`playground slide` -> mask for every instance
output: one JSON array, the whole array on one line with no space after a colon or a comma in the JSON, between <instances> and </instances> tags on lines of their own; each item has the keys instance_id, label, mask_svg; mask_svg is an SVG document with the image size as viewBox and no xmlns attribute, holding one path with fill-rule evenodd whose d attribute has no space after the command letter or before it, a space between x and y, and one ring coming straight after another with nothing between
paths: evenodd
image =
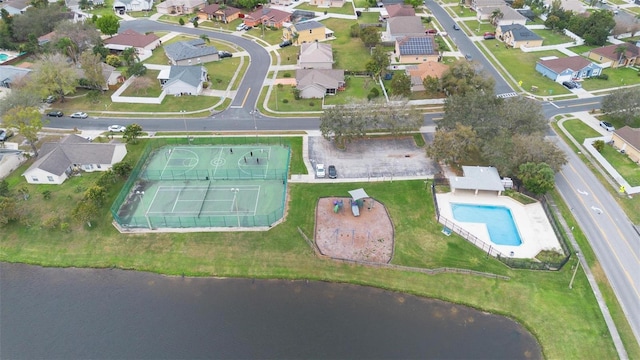
<instances>
[{"instance_id":1,"label":"playground slide","mask_svg":"<svg viewBox=\"0 0 640 360\"><path fill-rule=\"evenodd\" d=\"M351 209L354 216L354 217L358 217L360 215L359 212L359 207L357 203L358 202L352 202L351 205Z\"/></svg>"}]
</instances>

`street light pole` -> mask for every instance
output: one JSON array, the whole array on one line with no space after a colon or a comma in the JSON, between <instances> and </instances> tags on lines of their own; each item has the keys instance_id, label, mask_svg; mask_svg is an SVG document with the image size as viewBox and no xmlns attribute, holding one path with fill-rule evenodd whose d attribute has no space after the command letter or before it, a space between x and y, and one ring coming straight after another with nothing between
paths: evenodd
<instances>
[{"instance_id":1,"label":"street light pole","mask_svg":"<svg viewBox=\"0 0 640 360\"><path fill-rule=\"evenodd\" d=\"M255 107L252 113L254 125L254 129L256 138L256 145L258 142L258 134L256 118L257 109Z\"/></svg>"},{"instance_id":2,"label":"street light pole","mask_svg":"<svg viewBox=\"0 0 640 360\"><path fill-rule=\"evenodd\" d=\"M190 139L188 130L185 115L186 110L180 110L180 112L182 115L184 125L187 138L188 145L190 143Z\"/></svg>"},{"instance_id":3,"label":"street light pole","mask_svg":"<svg viewBox=\"0 0 640 360\"><path fill-rule=\"evenodd\" d=\"M235 207L235 210L237 219L237 223L238 227L240 227L240 223L239 214L237 203L237 193L239 192L239 188L231 188L230 191L234 193L234 196L232 202L232 212L234 207Z\"/></svg>"}]
</instances>

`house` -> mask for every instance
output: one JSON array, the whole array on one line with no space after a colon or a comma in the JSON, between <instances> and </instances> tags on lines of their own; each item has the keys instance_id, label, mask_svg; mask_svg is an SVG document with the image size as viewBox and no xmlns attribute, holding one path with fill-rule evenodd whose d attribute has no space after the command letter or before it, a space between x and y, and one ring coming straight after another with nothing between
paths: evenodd
<instances>
[{"instance_id":1,"label":"house","mask_svg":"<svg viewBox=\"0 0 640 360\"><path fill-rule=\"evenodd\" d=\"M193 40L177 42L164 46L164 50L172 65L192 65L205 63L219 60L218 51L215 46L206 46L206 42L202 39L193 39Z\"/></svg>"},{"instance_id":2,"label":"house","mask_svg":"<svg viewBox=\"0 0 640 360\"><path fill-rule=\"evenodd\" d=\"M262 7L244 17L244 25L252 27L258 26L262 24L269 27L282 28L285 22L291 22L291 13L276 9L272 8Z\"/></svg>"},{"instance_id":3,"label":"house","mask_svg":"<svg viewBox=\"0 0 640 360\"><path fill-rule=\"evenodd\" d=\"M301 69L331 69L334 63L332 45L315 42L305 43L301 45L298 64Z\"/></svg>"},{"instance_id":4,"label":"house","mask_svg":"<svg viewBox=\"0 0 640 360\"><path fill-rule=\"evenodd\" d=\"M237 8L229 6L224 7L218 4L210 4L212 5L207 5L202 8L199 15L203 15L208 20L214 20L225 23L228 23L240 17L241 13L241 10Z\"/></svg>"},{"instance_id":5,"label":"house","mask_svg":"<svg viewBox=\"0 0 640 360\"><path fill-rule=\"evenodd\" d=\"M345 4L345 0L310 0L309 3L311 5L321 7L335 7L340 8Z\"/></svg>"},{"instance_id":6,"label":"house","mask_svg":"<svg viewBox=\"0 0 640 360\"><path fill-rule=\"evenodd\" d=\"M414 16L399 16L388 19L386 26L386 30L382 36L384 41L389 41L394 42L398 39L408 36L419 36L425 34L425 30L420 17Z\"/></svg>"},{"instance_id":7,"label":"house","mask_svg":"<svg viewBox=\"0 0 640 360\"><path fill-rule=\"evenodd\" d=\"M527 20L532 21L534 21L536 17L536 14L530 9L516 9L517 12L527 18Z\"/></svg>"},{"instance_id":8,"label":"house","mask_svg":"<svg viewBox=\"0 0 640 360\"><path fill-rule=\"evenodd\" d=\"M623 128L615 130L612 136L613 145L618 149L625 152L633 162L640 163L640 128L632 128L628 126L621 127Z\"/></svg>"},{"instance_id":9,"label":"house","mask_svg":"<svg viewBox=\"0 0 640 360\"><path fill-rule=\"evenodd\" d=\"M467 1L467 3L469 3L471 9L477 11L478 8L487 7L496 7L501 6L506 4L504 0L471 0L470 4L467 0Z\"/></svg>"},{"instance_id":10,"label":"house","mask_svg":"<svg viewBox=\"0 0 640 360\"><path fill-rule=\"evenodd\" d=\"M498 6L485 6L477 8L476 18L480 21L490 21L494 12L495 11L499 11L502 15L495 20L495 26L505 25L509 25L518 24L525 25L528 19L524 16L514 9L508 6L504 5Z\"/></svg>"},{"instance_id":11,"label":"house","mask_svg":"<svg viewBox=\"0 0 640 360\"><path fill-rule=\"evenodd\" d=\"M344 74L344 70L330 69L302 69L296 71L296 86L299 91L300 98L323 98L327 95L334 95L340 90L344 89L345 83Z\"/></svg>"},{"instance_id":12,"label":"house","mask_svg":"<svg viewBox=\"0 0 640 360\"><path fill-rule=\"evenodd\" d=\"M31 70L19 67L8 65L0 65L0 87L5 88L11 88L11 84L16 82L31 72Z\"/></svg>"},{"instance_id":13,"label":"house","mask_svg":"<svg viewBox=\"0 0 640 360\"><path fill-rule=\"evenodd\" d=\"M454 193L458 190L472 190L476 196L480 191L492 193L497 192L498 197L505 190L504 186L497 170L495 167L475 166L462 166L463 176L450 176L449 181L452 193Z\"/></svg>"},{"instance_id":14,"label":"house","mask_svg":"<svg viewBox=\"0 0 640 360\"><path fill-rule=\"evenodd\" d=\"M0 4L0 9L3 9L7 11L9 15L13 16L17 15L24 14L29 7L31 7L30 0L14 0L10 1L4 0L6 2Z\"/></svg>"},{"instance_id":15,"label":"house","mask_svg":"<svg viewBox=\"0 0 640 360\"><path fill-rule=\"evenodd\" d=\"M401 16L416 16L415 11L413 7L409 5L402 4L396 3L398 4L391 4L385 5L383 9L382 8L380 12L379 21L387 21L389 18Z\"/></svg>"},{"instance_id":16,"label":"house","mask_svg":"<svg viewBox=\"0 0 640 360\"><path fill-rule=\"evenodd\" d=\"M440 56L437 46L432 35L427 35L423 34L419 36L406 36L400 39L396 40L395 49L395 56L400 63L414 63L431 61L435 62L439 60Z\"/></svg>"},{"instance_id":17,"label":"house","mask_svg":"<svg viewBox=\"0 0 640 360\"><path fill-rule=\"evenodd\" d=\"M40 46L43 46L48 43L55 38L55 31L52 31L37 38L39 47Z\"/></svg>"},{"instance_id":18,"label":"house","mask_svg":"<svg viewBox=\"0 0 640 360\"><path fill-rule=\"evenodd\" d=\"M597 61L605 67L609 66L612 68L625 67L633 66L640 62L638 58L640 54L640 48L632 43L626 43L622 44L615 44L593 49L588 53L588 58Z\"/></svg>"},{"instance_id":19,"label":"house","mask_svg":"<svg viewBox=\"0 0 640 360\"><path fill-rule=\"evenodd\" d=\"M160 82L164 91L168 95L174 95L178 96L183 95L199 95L203 89L203 84L208 78L207 70L202 66L178 66L172 66L168 69L161 70L157 78Z\"/></svg>"},{"instance_id":20,"label":"house","mask_svg":"<svg viewBox=\"0 0 640 360\"><path fill-rule=\"evenodd\" d=\"M283 40L291 40L296 45L312 42L323 41L333 37L333 32L325 27L325 25L319 22L312 20L307 20L295 24L285 23L283 26Z\"/></svg>"},{"instance_id":21,"label":"house","mask_svg":"<svg viewBox=\"0 0 640 360\"><path fill-rule=\"evenodd\" d=\"M166 0L156 5L156 11L161 14L178 15L191 14L204 7L208 3L204 0Z\"/></svg>"},{"instance_id":22,"label":"house","mask_svg":"<svg viewBox=\"0 0 640 360\"><path fill-rule=\"evenodd\" d=\"M141 52L144 50L150 51L156 48L160 43L160 39L154 33L145 34L141 34L133 30L129 29L110 38L104 39L103 43L106 48L115 51L122 51L128 48L132 47L136 48L137 52Z\"/></svg>"},{"instance_id":23,"label":"house","mask_svg":"<svg viewBox=\"0 0 640 360\"><path fill-rule=\"evenodd\" d=\"M582 1L578 0L559 0L560 3L560 7L567 11L572 11L576 14L580 14L586 12L586 6ZM553 4L554 0L544 0L545 7L550 8Z\"/></svg>"},{"instance_id":24,"label":"house","mask_svg":"<svg viewBox=\"0 0 640 360\"><path fill-rule=\"evenodd\" d=\"M430 62L424 62L417 65L408 65L405 69L405 73L410 77L411 81L411 91L424 91L425 89L423 82L427 77L430 77L438 79L442 77L442 76L450 67L439 62L428 61Z\"/></svg>"},{"instance_id":25,"label":"house","mask_svg":"<svg viewBox=\"0 0 640 360\"><path fill-rule=\"evenodd\" d=\"M112 8L115 12L119 14L123 14L127 12L136 11L150 11L153 7L153 0L115 0Z\"/></svg>"},{"instance_id":26,"label":"house","mask_svg":"<svg viewBox=\"0 0 640 360\"><path fill-rule=\"evenodd\" d=\"M559 83L567 81L583 79L600 75L602 72L602 68L598 65L580 56L570 56L572 57L558 58L545 58L538 61L535 68L541 74Z\"/></svg>"},{"instance_id":27,"label":"house","mask_svg":"<svg viewBox=\"0 0 640 360\"><path fill-rule=\"evenodd\" d=\"M513 48L528 47L535 47L542 46L543 40L540 36L536 34L521 24L516 24L512 25L502 25L497 27L496 38L500 39L507 45Z\"/></svg>"},{"instance_id":28,"label":"house","mask_svg":"<svg viewBox=\"0 0 640 360\"><path fill-rule=\"evenodd\" d=\"M58 142L50 142L43 144L37 159L23 174L27 182L31 184L62 184L73 172L80 171L90 172L99 171L107 171L115 164L123 160L127 152L125 143L93 143L89 140L77 135L68 135Z\"/></svg>"},{"instance_id":29,"label":"house","mask_svg":"<svg viewBox=\"0 0 640 360\"><path fill-rule=\"evenodd\" d=\"M116 68L112 66L105 63L101 63L102 70L102 74L104 81L100 84L102 90L109 90L109 85L115 85L118 83L118 79L122 74L121 72L116 70ZM85 77L84 69L79 66L75 70L78 75L78 79L81 79Z\"/></svg>"}]
</instances>

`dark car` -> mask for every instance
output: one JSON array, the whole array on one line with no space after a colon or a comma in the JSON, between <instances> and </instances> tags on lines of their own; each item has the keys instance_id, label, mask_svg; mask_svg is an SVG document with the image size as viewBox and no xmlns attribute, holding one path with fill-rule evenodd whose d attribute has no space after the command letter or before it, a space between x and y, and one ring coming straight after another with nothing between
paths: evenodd
<instances>
[{"instance_id":1,"label":"dark car","mask_svg":"<svg viewBox=\"0 0 640 360\"><path fill-rule=\"evenodd\" d=\"M562 85L569 89L574 89L578 87L577 83L576 83L572 81L566 81L562 83Z\"/></svg>"},{"instance_id":2,"label":"dark car","mask_svg":"<svg viewBox=\"0 0 640 360\"><path fill-rule=\"evenodd\" d=\"M13 131L9 129L8 130L0 129L0 142L3 142L13 136Z\"/></svg>"},{"instance_id":3,"label":"dark car","mask_svg":"<svg viewBox=\"0 0 640 360\"><path fill-rule=\"evenodd\" d=\"M222 58L232 57L233 56L232 53L231 53L227 51L220 51L218 52L219 58L223 59Z\"/></svg>"},{"instance_id":4,"label":"dark car","mask_svg":"<svg viewBox=\"0 0 640 360\"><path fill-rule=\"evenodd\" d=\"M456 24L454 24L453 27L454 30L460 30L460 27Z\"/></svg>"},{"instance_id":5,"label":"dark car","mask_svg":"<svg viewBox=\"0 0 640 360\"><path fill-rule=\"evenodd\" d=\"M280 48L282 48L292 45L292 41L290 40L286 40L282 42L279 45Z\"/></svg>"},{"instance_id":6,"label":"dark car","mask_svg":"<svg viewBox=\"0 0 640 360\"><path fill-rule=\"evenodd\" d=\"M335 166L333 165L329 165L328 170L328 175L330 179L334 179L337 178L337 171Z\"/></svg>"},{"instance_id":7,"label":"dark car","mask_svg":"<svg viewBox=\"0 0 640 360\"><path fill-rule=\"evenodd\" d=\"M51 111L47 113L47 116L52 117L60 117L64 116L64 115L62 111Z\"/></svg>"}]
</instances>

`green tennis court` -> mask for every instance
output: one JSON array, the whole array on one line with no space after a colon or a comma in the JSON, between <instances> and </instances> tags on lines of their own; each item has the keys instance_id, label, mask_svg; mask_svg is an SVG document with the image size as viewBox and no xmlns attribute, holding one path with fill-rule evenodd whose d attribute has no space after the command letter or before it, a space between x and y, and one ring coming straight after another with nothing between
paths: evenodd
<instances>
[{"instance_id":1,"label":"green tennis court","mask_svg":"<svg viewBox=\"0 0 640 360\"><path fill-rule=\"evenodd\" d=\"M182 146L167 145L155 149L141 159L136 181L132 185L117 213L116 219L121 226L133 228L200 228L223 227L251 227L270 226L283 217L284 209L290 148L282 145L240 145L226 146L222 145Z\"/></svg>"}]
</instances>

